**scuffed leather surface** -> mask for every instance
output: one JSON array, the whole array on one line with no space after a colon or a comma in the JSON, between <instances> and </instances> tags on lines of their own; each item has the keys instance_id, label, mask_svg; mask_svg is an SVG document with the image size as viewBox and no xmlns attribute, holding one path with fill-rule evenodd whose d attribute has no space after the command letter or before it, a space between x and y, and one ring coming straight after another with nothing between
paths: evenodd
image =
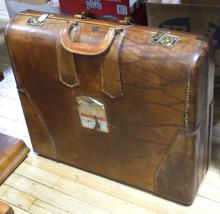
<instances>
[{"instance_id":1,"label":"scuffed leather surface","mask_svg":"<svg viewBox=\"0 0 220 214\"><path fill-rule=\"evenodd\" d=\"M48 131L37 109L35 109L34 105L35 104L31 103L31 100L24 91L19 91L19 95L24 112L31 139L32 144L35 151L46 157L48 157L52 159L57 160L56 150L55 148L55 144Z\"/></svg>"},{"instance_id":2,"label":"scuffed leather surface","mask_svg":"<svg viewBox=\"0 0 220 214\"><path fill-rule=\"evenodd\" d=\"M187 204L191 204L197 192L198 188L198 175L197 173L198 161L197 157L199 156L200 128L192 134L177 134L174 140L173 144L171 144L156 173L155 188L156 193L167 197L173 199L171 200L183 201Z\"/></svg>"}]
</instances>

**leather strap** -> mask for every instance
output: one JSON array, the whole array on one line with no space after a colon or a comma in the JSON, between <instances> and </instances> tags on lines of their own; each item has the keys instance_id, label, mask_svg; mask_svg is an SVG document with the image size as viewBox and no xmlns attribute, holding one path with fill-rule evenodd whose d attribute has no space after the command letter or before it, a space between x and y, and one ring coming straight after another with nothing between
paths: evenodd
<instances>
[{"instance_id":1,"label":"leather strap","mask_svg":"<svg viewBox=\"0 0 220 214\"><path fill-rule=\"evenodd\" d=\"M61 44L59 39L58 38L57 44L57 48L58 66L59 78L60 82L69 87L75 87L79 85L80 84L77 75L75 61L73 54L70 53L66 50L65 50Z\"/></svg>"},{"instance_id":2,"label":"leather strap","mask_svg":"<svg viewBox=\"0 0 220 214\"><path fill-rule=\"evenodd\" d=\"M75 35L77 31L79 31L80 28L78 23L70 24L72 23L67 23L61 31L60 34L60 41L63 47L68 51L74 54L86 55L91 56L95 56L104 53L111 45L114 39L117 32L117 29L113 28L109 28L109 29L106 35L103 40L100 44L93 45L84 43L78 43L73 40L70 39L70 31L73 31Z\"/></svg>"},{"instance_id":3,"label":"leather strap","mask_svg":"<svg viewBox=\"0 0 220 214\"><path fill-rule=\"evenodd\" d=\"M89 45L85 45L84 43L78 44L74 42L77 29L73 31L72 36L68 30L71 26L69 23L61 32L57 42L57 48L58 66L59 78L62 83L70 88L80 85L77 75L76 66L74 58L74 54L89 55L98 55L102 53L107 52L104 58L101 68L102 82L102 92L111 98L117 98L123 95L120 70L119 65L119 54L124 37L125 33L121 30L112 29L110 28L104 40L97 48L93 49L93 46ZM81 51L82 47L86 48ZM71 35L73 38L70 39Z\"/></svg>"},{"instance_id":4,"label":"leather strap","mask_svg":"<svg viewBox=\"0 0 220 214\"><path fill-rule=\"evenodd\" d=\"M124 32L120 32L115 38L115 39L109 51L106 55L103 62L101 69L102 75L102 91L107 95L112 98L117 98L123 96L123 93L121 79L121 74L119 66L119 56L122 43L124 39Z\"/></svg>"}]
</instances>

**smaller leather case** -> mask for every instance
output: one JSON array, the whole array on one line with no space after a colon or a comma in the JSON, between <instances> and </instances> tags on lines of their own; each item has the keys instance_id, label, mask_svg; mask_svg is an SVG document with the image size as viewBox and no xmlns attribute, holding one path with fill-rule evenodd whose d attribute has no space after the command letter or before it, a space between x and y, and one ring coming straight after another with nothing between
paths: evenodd
<instances>
[{"instance_id":1,"label":"smaller leather case","mask_svg":"<svg viewBox=\"0 0 220 214\"><path fill-rule=\"evenodd\" d=\"M15 214L12 208L7 204L3 202L0 202L0 214Z\"/></svg>"},{"instance_id":2,"label":"smaller leather case","mask_svg":"<svg viewBox=\"0 0 220 214\"><path fill-rule=\"evenodd\" d=\"M25 158L29 152L30 151L23 141L13 137L5 135L0 133L0 184L12 173Z\"/></svg>"}]
</instances>

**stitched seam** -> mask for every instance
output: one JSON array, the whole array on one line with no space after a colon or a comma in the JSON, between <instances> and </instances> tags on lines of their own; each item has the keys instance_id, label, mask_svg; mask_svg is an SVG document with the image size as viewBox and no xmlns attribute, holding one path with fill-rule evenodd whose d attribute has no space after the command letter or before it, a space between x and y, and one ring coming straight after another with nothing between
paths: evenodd
<instances>
[{"instance_id":1,"label":"stitched seam","mask_svg":"<svg viewBox=\"0 0 220 214\"><path fill-rule=\"evenodd\" d=\"M185 106L184 123L186 130L187 132L189 128L191 124L190 125L191 120L190 116L191 104L190 106L191 97L190 93L191 87L191 73L192 69L193 59L192 59L189 64L188 71L188 77L186 87L186 93ZM197 42L193 50L193 54L192 55L194 56L196 52L199 48L201 44L201 41Z\"/></svg>"},{"instance_id":2,"label":"stitched seam","mask_svg":"<svg viewBox=\"0 0 220 214\"><path fill-rule=\"evenodd\" d=\"M32 106L33 109L37 115L39 120L43 123L42 124L46 130L48 134L48 136L50 139L52 143L53 149L54 147L54 151L56 158L57 162L58 160L58 156L56 143L53 137L50 132L48 127L42 115L40 110L39 109L36 105L34 101L31 98L28 92L26 91L28 90L22 89L18 89L18 92L23 93L25 95Z\"/></svg>"},{"instance_id":3,"label":"stitched seam","mask_svg":"<svg viewBox=\"0 0 220 214\"><path fill-rule=\"evenodd\" d=\"M188 69L188 76L186 88L186 97L185 114L185 128L188 129L189 122L190 106L190 99L191 77L191 67L193 62L192 60L189 64ZM154 179L155 177L153 184L153 188L155 192L157 190L158 180L158 175L160 171L161 166L163 162L167 156L167 155L174 145L179 134L181 134L181 132L177 132L174 137L171 144L168 147L166 151L164 156L161 159L159 163L154 172ZM194 55L196 51L197 51L201 44L201 42L197 42L193 50L193 54L191 55ZM185 131L184 133L186 133Z\"/></svg>"}]
</instances>

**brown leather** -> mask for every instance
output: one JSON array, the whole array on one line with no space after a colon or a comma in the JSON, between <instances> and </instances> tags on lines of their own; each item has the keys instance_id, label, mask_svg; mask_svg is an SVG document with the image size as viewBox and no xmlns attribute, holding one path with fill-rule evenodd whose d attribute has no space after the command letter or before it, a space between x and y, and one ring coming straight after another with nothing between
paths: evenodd
<instances>
[{"instance_id":1,"label":"brown leather","mask_svg":"<svg viewBox=\"0 0 220 214\"><path fill-rule=\"evenodd\" d=\"M112 98L117 98L122 96L123 94L122 85L121 74L119 66L119 56L121 48L124 38L124 32L121 32L117 35L116 35L115 39L110 49L104 58L103 61L101 68L102 76L102 91L107 95Z\"/></svg>"},{"instance_id":2,"label":"brown leather","mask_svg":"<svg viewBox=\"0 0 220 214\"><path fill-rule=\"evenodd\" d=\"M68 87L75 87L79 85L80 84L78 79L77 74L75 62L74 56L64 49L60 42L60 41L58 38L57 45L57 54L58 66L59 78L61 82L62 83Z\"/></svg>"},{"instance_id":3,"label":"brown leather","mask_svg":"<svg viewBox=\"0 0 220 214\"><path fill-rule=\"evenodd\" d=\"M16 16L6 29L6 39L22 103L35 151L42 155L80 168L136 187L184 204L191 204L199 186L207 170L209 151L212 113L211 108L213 97L213 63L207 43L195 35L179 32L170 32L178 40L175 46L170 48L152 44L152 35L156 33L157 29L138 26L125 27L114 23L98 20L78 20L71 17L59 15L50 15L46 22L41 26L32 26L26 23L30 17L41 15L30 11ZM66 24L76 22L80 25L80 30L76 33L68 33L71 42L67 42L67 54L57 54L57 42ZM60 82L60 57L64 57L63 61L71 65L66 73L73 83L78 79L79 85L75 87L68 87ZM110 29L123 29L115 34L112 42L103 43ZM91 113L87 114L80 111L79 99L83 99L88 98L87 109ZM101 43L103 48L109 46L102 54L90 47L100 47ZM75 45L88 44L89 48L76 51ZM73 52L71 59L68 52Z\"/></svg>"},{"instance_id":4,"label":"brown leather","mask_svg":"<svg viewBox=\"0 0 220 214\"><path fill-rule=\"evenodd\" d=\"M0 214L14 214L14 212L12 208L7 204L3 202L0 202Z\"/></svg>"},{"instance_id":5,"label":"brown leather","mask_svg":"<svg viewBox=\"0 0 220 214\"><path fill-rule=\"evenodd\" d=\"M2 183L15 169L25 158L27 155L29 151L29 149L25 144L24 142L20 140L10 136L5 135L0 133L0 183Z\"/></svg>"}]
</instances>

